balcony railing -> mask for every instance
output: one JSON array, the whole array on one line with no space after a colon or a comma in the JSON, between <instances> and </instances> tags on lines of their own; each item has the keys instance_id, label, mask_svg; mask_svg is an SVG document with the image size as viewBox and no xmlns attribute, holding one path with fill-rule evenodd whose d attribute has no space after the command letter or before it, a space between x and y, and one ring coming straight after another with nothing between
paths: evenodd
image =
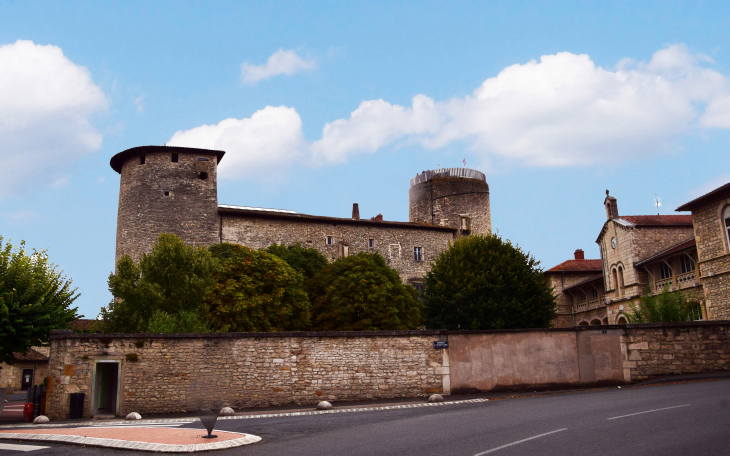
<instances>
[{"instance_id":1,"label":"balcony railing","mask_svg":"<svg viewBox=\"0 0 730 456\"><path fill-rule=\"evenodd\" d=\"M587 301L587 306L595 306L599 304L599 299L597 296L596 298L592 298L588 300Z\"/></svg>"},{"instance_id":2,"label":"balcony railing","mask_svg":"<svg viewBox=\"0 0 730 456\"><path fill-rule=\"evenodd\" d=\"M606 305L607 303L607 299L605 295L604 295L600 297L600 300L601 304Z\"/></svg>"},{"instance_id":3,"label":"balcony railing","mask_svg":"<svg viewBox=\"0 0 730 456\"><path fill-rule=\"evenodd\" d=\"M670 278L662 279L655 281L655 292L659 292L663 290L665 286L669 285L671 287L673 283L673 281L671 277Z\"/></svg>"},{"instance_id":4,"label":"balcony railing","mask_svg":"<svg viewBox=\"0 0 730 456\"><path fill-rule=\"evenodd\" d=\"M696 275L694 271L690 271L690 272L678 275L676 276L678 285L680 285L684 287L685 285L689 286L693 286L696 282Z\"/></svg>"},{"instance_id":5,"label":"balcony railing","mask_svg":"<svg viewBox=\"0 0 730 456\"><path fill-rule=\"evenodd\" d=\"M577 303L577 309L581 310L587 308L587 301L581 301Z\"/></svg>"}]
</instances>

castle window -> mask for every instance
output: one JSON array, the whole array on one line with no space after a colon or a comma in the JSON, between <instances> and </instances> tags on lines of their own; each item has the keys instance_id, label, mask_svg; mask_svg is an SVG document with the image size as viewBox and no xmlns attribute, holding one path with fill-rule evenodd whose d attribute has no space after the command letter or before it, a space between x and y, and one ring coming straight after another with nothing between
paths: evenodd
<instances>
[{"instance_id":1,"label":"castle window","mask_svg":"<svg viewBox=\"0 0 730 456\"><path fill-rule=\"evenodd\" d=\"M695 265L693 259L688 256L690 255L684 254L680 256L680 269L682 274L694 271L695 267Z\"/></svg>"},{"instance_id":2,"label":"castle window","mask_svg":"<svg viewBox=\"0 0 730 456\"><path fill-rule=\"evenodd\" d=\"M208 173L204 171L200 171L198 177L202 180L206 180L208 177Z\"/></svg>"},{"instance_id":3,"label":"castle window","mask_svg":"<svg viewBox=\"0 0 730 456\"><path fill-rule=\"evenodd\" d=\"M417 261L422 261L422 248L420 247L414 247L414 260Z\"/></svg>"},{"instance_id":4,"label":"castle window","mask_svg":"<svg viewBox=\"0 0 730 456\"><path fill-rule=\"evenodd\" d=\"M369 239L368 242L368 247L370 248L374 248L374 239Z\"/></svg>"},{"instance_id":5,"label":"castle window","mask_svg":"<svg viewBox=\"0 0 730 456\"><path fill-rule=\"evenodd\" d=\"M659 264L660 270L660 279L664 279L671 278L672 276L672 269L669 264L663 261Z\"/></svg>"},{"instance_id":6,"label":"castle window","mask_svg":"<svg viewBox=\"0 0 730 456\"><path fill-rule=\"evenodd\" d=\"M170 192L168 191L164 191L164 196L170 196Z\"/></svg>"},{"instance_id":7,"label":"castle window","mask_svg":"<svg viewBox=\"0 0 730 456\"><path fill-rule=\"evenodd\" d=\"M580 302L586 301L586 295L582 290L580 291L579 292L579 298Z\"/></svg>"},{"instance_id":8,"label":"castle window","mask_svg":"<svg viewBox=\"0 0 730 456\"><path fill-rule=\"evenodd\" d=\"M597 298L598 296L598 292L597 288L593 287L591 287L591 292L592 298Z\"/></svg>"},{"instance_id":9,"label":"castle window","mask_svg":"<svg viewBox=\"0 0 730 456\"><path fill-rule=\"evenodd\" d=\"M333 236L327 236L326 239L326 244L329 245L333 245Z\"/></svg>"},{"instance_id":10,"label":"castle window","mask_svg":"<svg viewBox=\"0 0 730 456\"><path fill-rule=\"evenodd\" d=\"M617 270L614 268L612 271L613 281L613 285L615 290L615 294L617 298L619 295L618 278L617 274Z\"/></svg>"},{"instance_id":11,"label":"castle window","mask_svg":"<svg viewBox=\"0 0 730 456\"><path fill-rule=\"evenodd\" d=\"M179 161L179 154L175 153L171 154L171 162L176 163L180 162Z\"/></svg>"},{"instance_id":12,"label":"castle window","mask_svg":"<svg viewBox=\"0 0 730 456\"><path fill-rule=\"evenodd\" d=\"M198 161L209 161L209 159L204 157L198 157Z\"/></svg>"},{"instance_id":13,"label":"castle window","mask_svg":"<svg viewBox=\"0 0 730 456\"><path fill-rule=\"evenodd\" d=\"M414 287L419 293L420 294L424 293L425 289L425 285L421 282L413 282L413 285Z\"/></svg>"},{"instance_id":14,"label":"castle window","mask_svg":"<svg viewBox=\"0 0 730 456\"><path fill-rule=\"evenodd\" d=\"M140 162L139 160L140 165L144 165L145 163L145 156L143 155L142 154L139 158Z\"/></svg>"}]
</instances>

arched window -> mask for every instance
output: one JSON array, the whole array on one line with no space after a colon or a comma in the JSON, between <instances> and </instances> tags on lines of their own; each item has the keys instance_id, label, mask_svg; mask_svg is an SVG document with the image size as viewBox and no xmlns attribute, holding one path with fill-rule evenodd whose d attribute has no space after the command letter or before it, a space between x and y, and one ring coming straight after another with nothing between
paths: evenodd
<instances>
[{"instance_id":1,"label":"arched window","mask_svg":"<svg viewBox=\"0 0 730 456\"><path fill-rule=\"evenodd\" d=\"M599 319L595 319L590 322L590 326L599 326L601 325L601 321Z\"/></svg>"},{"instance_id":2,"label":"arched window","mask_svg":"<svg viewBox=\"0 0 730 456\"><path fill-rule=\"evenodd\" d=\"M622 316L620 316L617 321L618 326L619 325L623 325L627 324L627 323L626 319Z\"/></svg>"},{"instance_id":3,"label":"arched window","mask_svg":"<svg viewBox=\"0 0 730 456\"><path fill-rule=\"evenodd\" d=\"M612 271L614 285L615 293L616 297L620 296L619 292L619 288L618 281L617 272L615 268Z\"/></svg>"},{"instance_id":4,"label":"arched window","mask_svg":"<svg viewBox=\"0 0 730 456\"><path fill-rule=\"evenodd\" d=\"M620 265L618 269L618 274L619 282L618 284L620 292L620 295L623 295L624 282L623 269Z\"/></svg>"},{"instance_id":5,"label":"arched window","mask_svg":"<svg viewBox=\"0 0 730 456\"><path fill-rule=\"evenodd\" d=\"M728 244L730 247L730 206L727 206L724 210L723 216L726 233L728 240Z\"/></svg>"}]
</instances>

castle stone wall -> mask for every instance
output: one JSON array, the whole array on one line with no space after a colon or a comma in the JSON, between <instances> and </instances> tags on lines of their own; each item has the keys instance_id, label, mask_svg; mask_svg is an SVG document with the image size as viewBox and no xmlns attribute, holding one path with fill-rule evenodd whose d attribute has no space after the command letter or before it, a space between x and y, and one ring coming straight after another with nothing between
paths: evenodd
<instances>
[{"instance_id":1,"label":"castle stone wall","mask_svg":"<svg viewBox=\"0 0 730 456\"><path fill-rule=\"evenodd\" d=\"M490 234L492 230L490 209L489 186L485 181L478 179L458 177L441 177L437 175L430 179L412 186L409 190L409 221L452 227L461 229L461 216L468 216L470 220L470 234Z\"/></svg>"},{"instance_id":2,"label":"castle stone wall","mask_svg":"<svg viewBox=\"0 0 730 456\"><path fill-rule=\"evenodd\" d=\"M181 237L186 244L207 246L218 242L219 236L217 193L217 157L214 151L172 147L144 148L145 163L141 165L139 155L131 155L122 165L117 223L116 262L126 253L137 261L143 253L149 253L160 235L164 233L172 233ZM199 179L199 172L204 169L208 179ZM179 163L172 162L172 153L178 153Z\"/></svg>"},{"instance_id":3,"label":"castle stone wall","mask_svg":"<svg viewBox=\"0 0 730 456\"><path fill-rule=\"evenodd\" d=\"M255 249L265 248L274 243L290 245L300 243L305 247L314 248L321 252L328 260L333 261L342 254L342 245L347 245L349 256L362 252L376 252L382 255L390 266L398 271L404 282L425 277L430 264L440 252L448 248L448 242L454 238L454 230L434 229L429 227L384 225L367 220L339 222L335 220L320 220L288 218L278 218L221 212L221 225L222 241L246 246ZM422 261L416 261L414 255L414 247L422 247ZM333 244L327 245L327 236L333 237ZM368 247L370 238L375 242L373 248Z\"/></svg>"}]
</instances>

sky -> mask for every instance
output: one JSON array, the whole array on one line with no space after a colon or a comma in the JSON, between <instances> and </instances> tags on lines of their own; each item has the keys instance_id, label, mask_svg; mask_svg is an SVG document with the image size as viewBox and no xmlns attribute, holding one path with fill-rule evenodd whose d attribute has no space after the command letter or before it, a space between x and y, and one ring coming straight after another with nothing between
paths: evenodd
<instances>
[{"instance_id":1,"label":"sky","mask_svg":"<svg viewBox=\"0 0 730 456\"><path fill-rule=\"evenodd\" d=\"M730 4L726 2L362 2L113 2L19 2L0 1L0 236L5 241L47 251L50 259L79 288L78 311L91 319L111 300L106 281L114 266L119 177L109 166L111 156L130 147L163 144L226 150L219 169L219 203L293 210L308 214L348 217L355 202L364 218L382 213L386 220L408 221L408 179L425 169L465 166L485 172L490 190L493 229L535 257L545 269L573 257L574 249L585 249L587 259L600 257L596 240L606 216L602 205L607 188L617 199L620 215L672 214L678 206L730 180Z\"/></svg>"}]
</instances>

